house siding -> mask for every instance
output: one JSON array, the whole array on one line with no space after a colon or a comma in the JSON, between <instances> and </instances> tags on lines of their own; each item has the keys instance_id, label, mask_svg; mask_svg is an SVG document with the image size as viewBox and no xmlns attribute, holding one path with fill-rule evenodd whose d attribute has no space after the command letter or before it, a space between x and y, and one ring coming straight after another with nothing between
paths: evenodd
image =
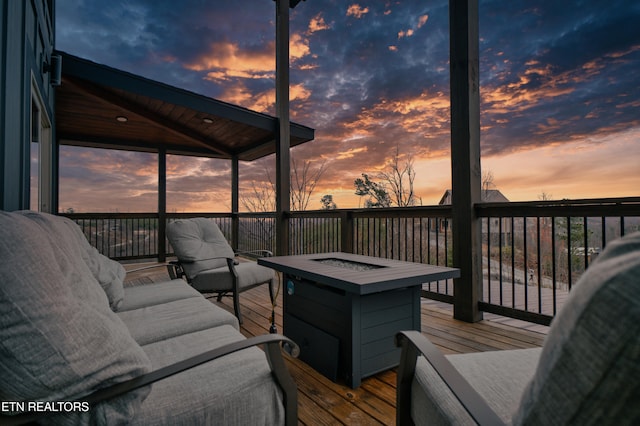
<instances>
[{"instance_id":1,"label":"house siding","mask_svg":"<svg viewBox=\"0 0 640 426\"><path fill-rule=\"evenodd\" d=\"M9 211L29 208L30 174L30 125L32 86L37 88L51 122L55 122L54 117L54 93L50 83L50 73L43 73L43 62L49 62L54 46L54 23L53 12L55 5L53 0L5 0L0 5L0 198L0 209Z\"/></svg>"}]
</instances>

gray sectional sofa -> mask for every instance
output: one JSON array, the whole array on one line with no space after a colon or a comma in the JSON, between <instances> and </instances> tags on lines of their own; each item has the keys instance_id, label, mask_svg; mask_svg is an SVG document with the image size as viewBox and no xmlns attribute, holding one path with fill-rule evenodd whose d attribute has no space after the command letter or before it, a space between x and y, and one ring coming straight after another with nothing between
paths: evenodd
<instances>
[{"instance_id":1,"label":"gray sectional sofa","mask_svg":"<svg viewBox=\"0 0 640 426\"><path fill-rule=\"evenodd\" d=\"M297 422L296 388L285 367L280 348L282 341L295 345L283 336L269 335L247 339L240 333L237 317L211 303L182 280L130 287L123 287L125 272L121 265L101 255L89 244L78 226L67 218L28 211L0 213L0 380L1 424L20 423L34 419L43 424L105 424L157 425L232 424L270 425ZM254 345L264 345L264 352Z\"/></svg>"}]
</instances>

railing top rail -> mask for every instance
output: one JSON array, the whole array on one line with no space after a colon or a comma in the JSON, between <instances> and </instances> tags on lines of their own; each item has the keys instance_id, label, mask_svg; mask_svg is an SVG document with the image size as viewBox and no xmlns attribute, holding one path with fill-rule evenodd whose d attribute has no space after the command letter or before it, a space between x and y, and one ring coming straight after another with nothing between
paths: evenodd
<instances>
[{"instance_id":1,"label":"railing top rail","mask_svg":"<svg viewBox=\"0 0 640 426\"><path fill-rule=\"evenodd\" d=\"M640 197L623 197L617 198L540 201L492 203L481 203L474 205L480 217L534 217L567 216L575 217L586 216L640 216ZM315 217L340 218L348 215L353 218L377 218L446 217L452 215L452 205L432 205L426 206L323 210L292 211L287 214L290 218ZM274 218L275 212L249 212L233 213L195 212L193 213L166 213L166 218L183 218L200 217L223 218L235 217L246 218ZM158 218L159 214L155 212L133 213L115 213L60 213L60 215L76 219Z\"/></svg>"},{"instance_id":2,"label":"railing top rail","mask_svg":"<svg viewBox=\"0 0 640 426\"><path fill-rule=\"evenodd\" d=\"M231 217L231 213L207 212L195 212L191 213L166 213L166 218L194 218L198 217L217 218L227 218Z\"/></svg>"},{"instance_id":3,"label":"railing top rail","mask_svg":"<svg viewBox=\"0 0 640 426\"><path fill-rule=\"evenodd\" d=\"M276 214L275 212L241 212L234 215L240 218L275 218Z\"/></svg>"},{"instance_id":4,"label":"railing top rail","mask_svg":"<svg viewBox=\"0 0 640 426\"><path fill-rule=\"evenodd\" d=\"M478 215L482 217L550 217L554 216L585 217L590 216L594 217L603 216L640 216L640 197L627 197L623 198L590 199L545 201L490 203L480 203L475 205Z\"/></svg>"},{"instance_id":5,"label":"railing top rail","mask_svg":"<svg viewBox=\"0 0 640 426\"><path fill-rule=\"evenodd\" d=\"M434 205L430 206L395 207L385 208L372 208L350 209L317 210L305 211L293 211L289 213L289 217L342 217L345 215L349 215L354 218L392 218L401 217L405 218L418 217L443 217L451 215L452 209L451 205Z\"/></svg>"},{"instance_id":6,"label":"railing top rail","mask_svg":"<svg viewBox=\"0 0 640 426\"><path fill-rule=\"evenodd\" d=\"M59 213L58 215L66 217L73 219L120 219L143 218L158 218L160 214L156 213L145 212L143 213L120 213L116 212L114 213Z\"/></svg>"},{"instance_id":7,"label":"railing top rail","mask_svg":"<svg viewBox=\"0 0 640 426\"><path fill-rule=\"evenodd\" d=\"M316 217L338 218L343 217L346 212L350 212L350 210L338 209L329 209L325 210L314 210L296 211L292 211L287 214L290 218L296 218L311 217L318 218Z\"/></svg>"}]
</instances>

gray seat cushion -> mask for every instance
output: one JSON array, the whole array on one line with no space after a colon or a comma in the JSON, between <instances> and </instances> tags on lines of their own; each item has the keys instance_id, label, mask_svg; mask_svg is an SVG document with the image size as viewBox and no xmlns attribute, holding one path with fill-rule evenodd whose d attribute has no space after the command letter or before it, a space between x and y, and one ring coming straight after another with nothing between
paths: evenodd
<instances>
[{"instance_id":1,"label":"gray seat cushion","mask_svg":"<svg viewBox=\"0 0 640 426\"><path fill-rule=\"evenodd\" d=\"M193 278L192 283L193 287L202 292L217 290L230 290L233 288L232 283L232 277L227 266L201 272ZM254 262L241 262L235 266L238 276L238 286L241 291L256 285L266 283L275 278L275 273L272 269L259 265Z\"/></svg>"},{"instance_id":2,"label":"gray seat cushion","mask_svg":"<svg viewBox=\"0 0 640 426\"><path fill-rule=\"evenodd\" d=\"M107 296L87 265L82 259L75 238L67 238L68 228L64 221L49 215L32 213L26 214L0 212L0 276L2 280L0 287L0 401L68 401L77 400L99 388L136 377L151 370L151 363L140 346L133 340L124 324L110 308ZM78 422L97 424L124 422L135 412L150 389L147 387L93 407L86 413L75 413L59 417L55 420L62 424Z\"/></svg>"},{"instance_id":3,"label":"gray seat cushion","mask_svg":"<svg viewBox=\"0 0 640 426\"><path fill-rule=\"evenodd\" d=\"M183 279L177 279L169 281L143 285L138 285L124 288L124 299L122 303L118 308L118 312L128 311L145 307L193 297L203 298L201 294L190 286L189 286Z\"/></svg>"},{"instance_id":4,"label":"gray seat cushion","mask_svg":"<svg viewBox=\"0 0 640 426\"><path fill-rule=\"evenodd\" d=\"M537 362L541 352L541 348L461 354L446 356L451 363L483 398L505 423L510 423L513 413L517 410L521 396L527 384L535 372ZM476 424L437 373L423 357L419 357L416 366L416 371L412 385L412 417L417 425L472 425Z\"/></svg>"},{"instance_id":5,"label":"gray seat cushion","mask_svg":"<svg viewBox=\"0 0 640 426\"><path fill-rule=\"evenodd\" d=\"M135 341L143 345L184 334L222 325L230 325L239 330L238 320L234 315L220 308L215 307L203 296L176 300L169 302L127 311L120 311L116 314L123 320Z\"/></svg>"},{"instance_id":6,"label":"gray seat cushion","mask_svg":"<svg viewBox=\"0 0 640 426\"><path fill-rule=\"evenodd\" d=\"M275 425L284 423L284 411L281 393L274 381L267 361L263 351L255 347L220 358L174 376L155 383L150 394L130 425L148 425L152 426L165 425ZM228 325L183 335L156 343L142 346L156 369L161 367L244 338L236 329Z\"/></svg>"},{"instance_id":7,"label":"gray seat cushion","mask_svg":"<svg viewBox=\"0 0 640 426\"><path fill-rule=\"evenodd\" d=\"M640 233L635 233L611 243L599 257L587 270L572 290L566 303L552 323L535 376L525 392L514 424L609 424L613 425L640 424Z\"/></svg>"}]
</instances>

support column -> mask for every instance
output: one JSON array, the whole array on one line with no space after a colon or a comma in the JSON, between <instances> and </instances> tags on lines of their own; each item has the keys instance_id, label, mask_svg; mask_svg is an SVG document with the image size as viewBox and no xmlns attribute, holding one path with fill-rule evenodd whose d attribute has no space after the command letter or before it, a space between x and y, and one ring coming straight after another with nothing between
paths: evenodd
<instances>
[{"instance_id":1,"label":"support column","mask_svg":"<svg viewBox=\"0 0 640 426\"><path fill-rule=\"evenodd\" d=\"M454 281L454 318L465 321L474 322L482 319L482 313L477 306L482 294L481 225L473 206L481 201L480 136L479 52L478 7L478 0L449 0L450 26L450 63L452 194L453 266L461 269L461 277Z\"/></svg>"},{"instance_id":2,"label":"support column","mask_svg":"<svg viewBox=\"0 0 640 426\"><path fill-rule=\"evenodd\" d=\"M290 137L289 97L289 0L276 0L276 115L278 119L276 142L276 255L287 255L289 251L289 239L288 214L290 210Z\"/></svg>"},{"instance_id":3,"label":"support column","mask_svg":"<svg viewBox=\"0 0 640 426\"><path fill-rule=\"evenodd\" d=\"M158 229L157 240L158 262L166 262L166 148L160 148L158 152Z\"/></svg>"},{"instance_id":4,"label":"support column","mask_svg":"<svg viewBox=\"0 0 640 426\"><path fill-rule=\"evenodd\" d=\"M231 176L232 196L231 202L232 218L231 243L232 247L236 252L239 248L239 173L239 159L235 154L232 158Z\"/></svg>"}]
</instances>

